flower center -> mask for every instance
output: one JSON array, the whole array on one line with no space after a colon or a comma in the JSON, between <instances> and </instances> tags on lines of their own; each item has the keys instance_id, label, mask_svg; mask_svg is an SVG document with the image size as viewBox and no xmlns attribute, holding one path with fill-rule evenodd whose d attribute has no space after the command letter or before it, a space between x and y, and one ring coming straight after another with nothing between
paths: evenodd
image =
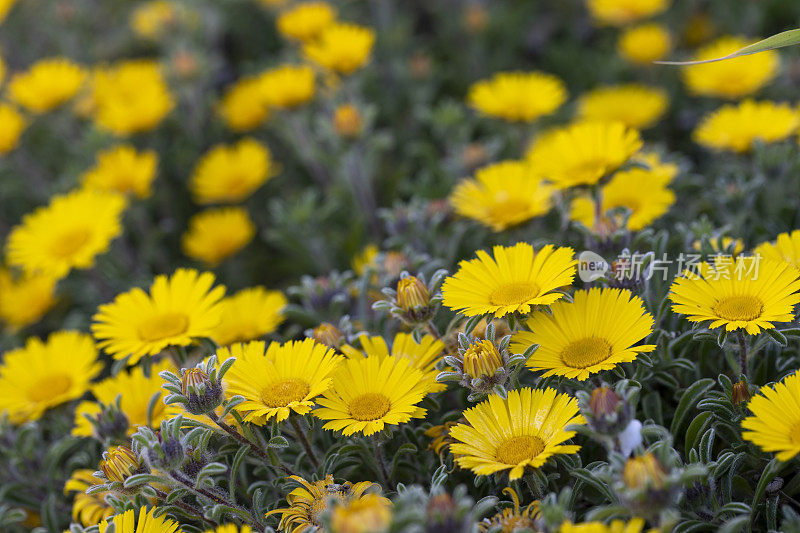
<instances>
[{"instance_id":1,"label":"flower center","mask_svg":"<svg viewBox=\"0 0 800 533\"><path fill-rule=\"evenodd\" d=\"M271 384L262 390L261 395L261 399L266 406L272 408L285 407L291 403L303 400L306 396L310 389L306 381L296 378L291 378Z\"/></svg>"},{"instance_id":2,"label":"flower center","mask_svg":"<svg viewBox=\"0 0 800 533\"><path fill-rule=\"evenodd\" d=\"M610 343L603 338L595 337L588 337L571 343L564 348L560 354L562 362L567 366L574 368L586 368L599 363L607 359L611 354L612 347Z\"/></svg>"},{"instance_id":3,"label":"flower center","mask_svg":"<svg viewBox=\"0 0 800 533\"><path fill-rule=\"evenodd\" d=\"M29 392L29 398L36 402L42 402L54 399L67 392L70 388L73 380L67 375L51 375L41 378Z\"/></svg>"},{"instance_id":4,"label":"flower center","mask_svg":"<svg viewBox=\"0 0 800 533\"><path fill-rule=\"evenodd\" d=\"M725 298L719 301L714 305L713 310L716 315L723 319L731 321L749 321L757 319L761 315L763 308L763 303L759 298L749 295L738 295Z\"/></svg>"},{"instance_id":5,"label":"flower center","mask_svg":"<svg viewBox=\"0 0 800 533\"><path fill-rule=\"evenodd\" d=\"M498 461L504 464L516 465L520 463L534 458L544 451L544 442L538 437L526 435L510 438L501 444L496 451L496 456Z\"/></svg>"},{"instance_id":6,"label":"flower center","mask_svg":"<svg viewBox=\"0 0 800 533\"><path fill-rule=\"evenodd\" d=\"M355 420L362 421L371 421L379 419L385 415L389 410L391 405L389 399L384 395L380 393L374 393L370 392L358 396L351 401L349 407L350 414Z\"/></svg>"},{"instance_id":7,"label":"flower center","mask_svg":"<svg viewBox=\"0 0 800 533\"><path fill-rule=\"evenodd\" d=\"M87 243L91 235L90 231L84 228L80 228L67 231L57 235L50 245L50 252L55 256L59 258L67 258L74 254Z\"/></svg>"},{"instance_id":8,"label":"flower center","mask_svg":"<svg viewBox=\"0 0 800 533\"><path fill-rule=\"evenodd\" d=\"M147 319L144 323L139 326L138 331L140 339L147 341L156 341L179 335L185 333L189 325L189 321L185 314L178 313L168 313Z\"/></svg>"},{"instance_id":9,"label":"flower center","mask_svg":"<svg viewBox=\"0 0 800 533\"><path fill-rule=\"evenodd\" d=\"M490 304L495 305L503 306L510 305L517 305L525 303L539 295L540 289L535 283L529 282L514 282L499 287L492 292L489 298Z\"/></svg>"}]
</instances>

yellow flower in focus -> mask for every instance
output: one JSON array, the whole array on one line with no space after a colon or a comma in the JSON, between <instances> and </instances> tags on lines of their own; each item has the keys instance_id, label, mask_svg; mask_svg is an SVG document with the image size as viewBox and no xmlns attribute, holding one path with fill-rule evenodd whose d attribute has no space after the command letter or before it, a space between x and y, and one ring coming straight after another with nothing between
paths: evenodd
<instances>
[{"instance_id":1,"label":"yellow flower in focus","mask_svg":"<svg viewBox=\"0 0 800 533\"><path fill-rule=\"evenodd\" d=\"M392 517L392 504L386 498L374 493L368 493L358 499L350 500L334 506L331 516L331 533L381 533L388 530Z\"/></svg>"},{"instance_id":2,"label":"yellow flower in focus","mask_svg":"<svg viewBox=\"0 0 800 533\"><path fill-rule=\"evenodd\" d=\"M477 259L461 261L457 272L446 278L442 286L443 305L468 317L491 313L498 317L513 313L527 314L537 305L549 305L564 296L557 289L570 285L575 275L576 262L572 248L567 247L557 248L549 244L537 251L528 243L521 242L509 247L497 246L493 248L493 257L482 250L476 251Z\"/></svg>"},{"instance_id":3,"label":"yellow flower in focus","mask_svg":"<svg viewBox=\"0 0 800 533\"><path fill-rule=\"evenodd\" d=\"M93 377L100 372L103 366L97 359L98 353L91 336L75 331L58 331L51 334L45 343L34 337L28 339L24 347L5 352L0 367L0 414L7 413L11 422L20 423L39 419L46 410L79 397L85 393Z\"/></svg>"},{"instance_id":4,"label":"yellow flower in focus","mask_svg":"<svg viewBox=\"0 0 800 533\"><path fill-rule=\"evenodd\" d=\"M254 237L256 229L246 209L239 207L210 209L191 217L189 221L189 229L184 234L182 240L184 253L189 257L202 262L211 267L218 265L220 262L242 250Z\"/></svg>"},{"instance_id":5,"label":"yellow flower in focus","mask_svg":"<svg viewBox=\"0 0 800 533\"><path fill-rule=\"evenodd\" d=\"M748 409L753 414L742 421L743 439L753 443L764 451L770 453L777 452L776 457L779 461L788 461L800 453L800 409L796 400L800 395L800 374L794 373L772 386L761 387L760 394L753 397L747 405Z\"/></svg>"},{"instance_id":6,"label":"yellow flower in focus","mask_svg":"<svg viewBox=\"0 0 800 533\"><path fill-rule=\"evenodd\" d=\"M326 27L317 38L306 43L303 49L304 53L310 60L327 69L342 74L350 74L361 68L369 61L376 35L372 29L352 24L337 23Z\"/></svg>"},{"instance_id":7,"label":"yellow flower in focus","mask_svg":"<svg viewBox=\"0 0 800 533\"><path fill-rule=\"evenodd\" d=\"M441 425L432 426L423 433L432 440L427 449L433 450L435 454L440 454L448 448L453 441L449 434L451 428L459 422L454 421L448 421Z\"/></svg>"},{"instance_id":8,"label":"yellow flower in focus","mask_svg":"<svg viewBox=\"0 0 800 533\"><path fill-rule=\"evenodd\" d=\"M121 218L127 201L119 194L85 190L78 190L64 195L55 196L50 204L24 216L21 224L13 228L6 243L7 258L11 265L18 266L29 272L38 272L62 278L73 268L84 269L93 267L96 256L107 251L112 240L122 232Z\"/></svg>"},{"instance_id":9,"label":"yellow flower in focus","mask_svg":"<svg viewBox=\"0 0 800 533\"><path fill-rule=\"evenodd\" d=\"M527 157L538 173L558 188L565 188L581 185L593 185L616 170L628 161L643 146L638 130L630 128L620 122L590 122L576 123L549 131L538 137L529 150Z\"/></svg>"},{"instance_id":10,"label":"yellow flower in focus","mask_svg":"<svg viewBox=\"0 0 800 533\"><path fill-rule=\"evenodd\" d=\"M267 106L282 109L289 109L306 103L313 98L315 90L315 79L313 70L308 65L298 65L286 64L265 71L257 76L262 101Z\"/></svg>"},{"instance_id":11,"label":"yellow flower in focus","mask_svg":"<svg viewBox=\"0 0 800 533\"><path fill-rule=\"evenodd\" d=\"M175 8L171 2L164 0L153 0L137 5L132 14L130 23L132 28L137 35L143 38L154 40L159 38L164 35L169 25L174 22L176 14Z\"/></svg>"},{"instance_id":12,"label":"yellow flower in focus","mask_svg":"<svg viewBox=\"0 0 800 533\"><path fill-rule=\"evenodd\" d=\"M343 435L348 436L358 433L368 436L383 430L386 425L396 425L408 422L413 418L424 418L426 410L417 406L430 391L430 383L422 372L414 367L406 357L383 357L347 358L334 373L332 387L316 402L322 406L313 411L314 416L325 422L323 429L342 431Z\"/></svg>"},{"instance_id":13,"label":"yellow flower in focus","mask_svg":"<svg viewBox=\"0 0 800 533\"><path fill-rule=\"evenodd\" d=\"M95 416L99 414L101 409L100 404L114 404L117 396L121 396L120 401L120 409L128 419L128 435L133 434L139 426L148 426L148 407L154 395L159 395L153 406L151 428L158 428L162 421L176 415L179 411L174 404L168 405L164 404L163 399L165 392L162 388L163 380L159 375L162 370L177 371L169 359L151 367L149 377L145 376L142 367L136 367L113 376L93 385L90 390L97 401L82 401L76 408L74 419L74 426L71 432L72 436L87 437L94 435L94 426L84 415Z\"/></svg>"},{"instance_id":14,"label":"yellow flower in focus","mask_svg":"<svg viewBox=\"0 0 800 533\"><path fill-rule=\"evenodd\" d=\"M289 302L280 291L270 291L263 287L258 286L241 290L235 294L222 300L223 309L221 322L212 332L211 337L221 346L226 346L236 342L242 342L257 339L275 331L285 318L284 311Z\"/></svg>"},{"instance_id":15,"label":"yellow flower in focus","mask_svg":"<svg viewBox=\"0 0 800 533\"><path fill-rule=\"evenodd\" d=\"M218 105L218 113L229 128L237 132L250 131L262 124L269 117L269 111L262 94L261 84L258 78L244 78L227 88Z\"/></svg>"},{"instance_id":16,"label":"yellow flower in focus","mask_svg":"<svg viewBox=\"0 0 800 533\"><path fill-rule=\"evenodd\" d=\"M357 107L351 104L344 104L337 107L334 112L333 121L335 131L341 136L347 138L353 138L358 137L363 128L363 121L362 116Z\"/></svg>"},{"instance_id":17,"label":"yellow flower in focus","mask_svg":"<svg viewBox=\"0 0 800 533\"><path fill-rule=\"evenodd\" d=\"M0 155L7 153L16 148L20 137L27 125L26 119L12 106L6 103L0 103Z\"/></svg>"},{"instance_id":18,"label":"yellow flower in focus","mask_svg":"<svg viewBox=\"0 0 800 533\"><path fill-rule=\"evenodd\" d=\"M650 65L653 61L663 60L672 49L672 38L667 28L659 24L653 23L648 23L625 30L620 36L617 45L618 54L626 60L637 65Z\"/></svg>"},{"instance_id":19,"label":"yellow flower in focus","mask_svg":"<svg viewBox=\"0 0 800 533\"><path fill-rule=\"evenodd\" d=\"M150 60L126 60L98 70L94 77L92 95L95 119L98 126L116 135L125 136L150 130L156 127L173 108L175 103L159 64Z\"/></svg>"},{"instance_id":20,"label":"yellow flower in focus","mask_svg":"<svg viewBox=\"0 0 800 533\"><path fill-rule=\"evenodd\" d=\"M0 24L5 21L8 14L12 7L16 4L17 0L0 0Z\"/></svg>"},{"instance_id":21,"label":"yellow flower in focus","mask_svg":"<svg viewBox=\"0 0 800 533\"><path fill-rule=\"evenodd\" d=\"M674 313L683 314L691 322L710 322L709 329L725 326L727 332L743 329L749 334L755 335L766 329L774 328L773 322L789 322L794 319L793 308L800 300L800 282L798 270L785 263L763 258L738 256L731 264L720 264L717 268L707 263L700 263L697 273L686 272L672 283L669 296Z\"/></svg>"},{"instance_id":22,"label":"yellow flower in focus","mask_svg":"<svg viewBox=\"0 0 800 533\"><path fill-rule=\"evenodd\" d=\"M188 346L200 337L210 337L221 320L222 307L220 303L226 289L222 285L212 288L215 281L214 275L207 272L203 273L190 269L178 269L171 276L161 275L156 277L148 293L139 288L134 288L127 292L119 294L112 303L101 305L93 318L91 329L100 346L117 360L130 357L128 364L135 364L144 356L157 354L169 346Z\"/></svg>"},{"instance_id":23,"label":"yellow flower in focus","mask_svg":"<svg viewBox=\"0 0 800 533\"><path fill-rule=\"evenodd\" d=\"M64 486L64 495L75 494L72 509L72 520L86 527L95 525L114 514L114 509L104 501L105 493L86 494L86 490L92 486L103 484L105 480L95 477L93 469L79 469L74 471Z\"/></svg>"},{"instance_id":24,"label":"yellow flower in focus","mask_svg":"<svg viewBox=\"0 0 800 533\"><path fill-rule=\"evenodd\" d=\"M263 341L255 341L244 344L235 344L228 348L220 348L217 353L221 362L232 356L237 358L224 378L227 396L241 395L245 400L235 408L244 416L244 420L259 425L265 425L273 418L278 422L285 420L294 412L304 416L309 412L320 395L329 389L332 381L331 376L343 358L331 349L310 339L301 341L290 341L284 344L273 342L267 347Z\"/></svg>"},{"instance_id":25,"label":"yellow flower in focus","mask_svg":"<svg viewBox=\"0 0 800 533\"><path fill-rule=\"evenodd\" d=\"M586 0L587 8L594 21L601 25L622 26L643 19L649 18L666 10L670 4L670 0Z\"/></svg>"},{"instance_id":26,"label":"yellow flower in focus","mask_svg":"<svg viewBox=\"0 0 800 533\"><path fill-rule=\"evenodd\" d=\"M237 203L247 198L259 187L275 175L275 164L267 147L252 138L246 138L233 145L220 144L213 147L200 159L195 168L191 178L190 188L197 203L203 204L220 203Z\"/></svg>"},{"instance_id":27,"label":"yellow flower in focus","mask_svg":"<svg viewBox=\"0 0 800 533\"><path fill-rule=\"evenodd\" d=\"M85 70L77 64L65 58L58 57L39 60L25 72L15 74L11 79L8 86L9 96L12 100L34 113L41 113L49 111L59 106L75 96L82 86L87 75Z\"/></svg>"},{"instance_id":28,"label":"yellow flower in focus","mask_svg":"<svg viewBox=\"0 0 800 533\"><path fill-rule=\"evenodd\" d=\"M467 100L471 106L486 115L512 121L532 122L542 116L549 115L556 111L567 99L567 91L563 82L554 75L541 72L498 72L490 79L478 81L470 87Z\"/></svg>"},{"instance_id":29,"label":"yellow flower in focus","mask_svg":"<svg viewBox=\"0 0 800 533\"><path fill-rule=\"evenodd\" d=\"M58 280L50 275L33 273L25 273L15 276L7 269L0 268L0 322L6 323L12 332L37 322L56 302L55 291Z\"/></svg>"},{"instance_id":30,"label":"yellow flower in focus","mask_svg":"<svg viewBox=\"0 0 800 533\"><path fill-rule=\"evenodd\" d=\"M143 506L138 511L138 521L132 508L121 514L115 515L111 520L115 527L114 533L180 533L179 524L165 515L155 517L156 507L149 510ZM108 520L103 520L99 525L99 533L105 533L108 528Z\"/></svg>"},{"instance_id":31,"label":"yellow flower in focus","mask_svg":"<svg viewBox=\"0 0 800 533\"><path fill-rule=\"evenodd\" d=\"M608 288L576 291L572 304L562 300L551 305L551 313L537 313L527 321L528 331L519 331L512 336L511 353L523 353L534 344L539 346L526 363L534 371L545 371L544 376L558 375L582 381L588 379L591 374L614 368L620 363L633 361L639 353L649 352L655 349L655 345L635 345L653 332L653 316L646 312L642 299L627 290Z\"/></svg>"},{"instance_id":32,"label":"yellow flower in focus","mask_svg":"<svg viewBox=\"0 0 800 533\"><path fill-rule=\"evenodd\" d=\"M581 119L599 121L619 121L632 128L643 129L654 125L666 112L669 102L667 93L662 89L637 84L622 85L602 87L585 94L580 99L578 105L578 115Z\"/></svg>"},{"instance_id":33,"label":"yellow flower in focus","mask_svg":"<svg viewBox=\"0 0 800 533\"><path fill-rule=\"evenodd\" d=\"M760 244L754 249L753 253L764 258L786 263L800 272L800 230L795 230L790 233L783 233L778 236L775 242L765 242Z\"/></svg>"},{"instance_id":34,"label":"yellow flower in focus","mask_svg":"<svg viewBox=\"0 0 800 533\"><path fill-rule=\"evenodd\" d=\"M703 96L712 96L732 100L753 94L766 85L776 76L780 64L778 52L772 50L717 62L683 67L684 82L692 93ZM741 37L725 36L700 49L692 60L698 61L719 58L730 54L752 43Z\"/></svg>"},{"instance_id":35,"label":"yellow flower in focus","mask_svg":"<svg viewBox=\"0 0 800 533\"><path fill-rule=\"evenodd\" d=\"M554 189L539 176L531 165L524 161L502 161L477 170L474 179L467 179L458 184L451 193L449 201L459 215L478 221L497 232L522 223L532 218L546 214L551 208Z\"/></svg>"},{"instance_id":36,"label":"yellow flower in focus","mask_svg":"<svg viewBox=\"0 0 800 533\"><path fill-rule=\"evenodd\" d=\"M152 193L152 183L156 175L158 163L158 156L154 151L150 150L138 153L132 145L120 145L113 148L97 153L95 166L88 170L82 175L81 180L83 187L87 189L128 194L133 194L139 198L148 198Z\"/></svg>"},{"instance_id":37,"label":"yellow flower in focus","mask_svg":"<svg viewBox=\"0 0 800 533\"><path fill-rule=\"evenodd\" d=\"M645 525L645 521L641 518L634 518L627 522L618 519L612 521L607 525L601 522L584 522L575 524L569 521L562 523L558 533L641 533Z\"/></svg>"},{"instance_id":38,"label":"yellow flower in focus","mask_svg":"<svg viewBox=\"0 0 800 533\"><path fill-rule=\"evenodd\" d=\"M581 446L562 444L574 436L576 432L566 430L566 426L586 423L579 413L577 401L569 395L557 393L553 388L533 389L526 387L510 391L505 399L493 394L486 400L463 412L467 422L458 424L450 430L450 436L456 441L450 447L458 467L471 470L477 475L489 475L509 469L509 481L522 477L526 468L539 468L554 454L576 454Z\"/></svg>"},{"instance_id":39,"label":"yellow flower in focus","mask_svg":"<svg viewBox=\"0 0 800 533\"><path fill-rule=\"evenodd\" d=\"M326 28L336 22L336 12L333 6L326 2L314 1L299 3L293 7L282 12L276 19L276 25L279 32L286 38L302 41L308 41L315 38Z\"/></svg>"},{"instance_id":40,"label":"yellow flower in focus","mask_svg":"<svg viewBox=\"0 0 800 533\"><path fill-rule=\"evenodd\" d=\"M780 104L769 101L756 102L748 99L736 105L725 105L703 118L693 133L694 140L704 146L717 150L742 153L750 151L756 142L773 143L785 140L797 132L800 121L800 112L788 104Z\"/></svg>"}]
</instances>

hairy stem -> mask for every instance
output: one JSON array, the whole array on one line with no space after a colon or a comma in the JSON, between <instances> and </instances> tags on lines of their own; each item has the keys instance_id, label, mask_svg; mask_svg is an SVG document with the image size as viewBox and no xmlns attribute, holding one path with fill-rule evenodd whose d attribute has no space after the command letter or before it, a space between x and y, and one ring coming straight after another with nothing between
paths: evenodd
<instances>
[{"instance_id":1,"label":"hairy stem","mask_svg":"<svg viewBox=\"0 0 800 533\"><path fill-rule=\"evenodd\" d=\"M291 416L289 420L294 430L296 436L305 450L315 469L318 469L320 465L319 461L316 455L306 434L300 425L295 416Z\"/></svg>"}]
</instances>

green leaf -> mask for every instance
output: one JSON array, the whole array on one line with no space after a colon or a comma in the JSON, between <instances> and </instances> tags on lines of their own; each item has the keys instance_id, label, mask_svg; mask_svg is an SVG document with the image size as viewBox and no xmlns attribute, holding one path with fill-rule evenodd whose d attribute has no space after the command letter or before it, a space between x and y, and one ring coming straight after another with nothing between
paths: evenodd
<instances>
[{"instance_id":1,"label":"green leaf","mask_svg":"<svg viewBox=\"0 0 800 533\"><path fill-rule=\"evenodd\" d=\"M697 403L705 392L713 386L715 382L713 379L707 378L697 381L687 388L683 394L674 415L672 424L669 431L673 434L677 434L689 412Z\"/></svg>"},{"instance_id":2,"label":"green leaf","mask_svg":"<svg viewBox=\"0 0 800 533\"><path fill-rule=\"evenodd\" d=\"M777 475L785 464L774 458L767 465L764 469L759 480L753 497L752 504L751 519L755 517L755 514L758 508L758 504L765 492L767 487Z\"/></svg>"},{"instance_id":3,"label":"green leaf","mask_svg":"<svg viewBox=\"0 0 800 533\"><path fill-rule=\"evenodd\" d=\"M616 498L610 490L606 483L605 483L588 470L583 468L579 468L569 471L570 475L582 481L595 489L604 496L611 502L615 502Z\"/></svg>"},{"instance_id":4,"label":"green leaf","mask_svg":"<svg viewBox=\"0 0 800 533\"><path fill-rule=\"evenodd\" d=\"M788 343L786 336L781 332L777 330L773 329L767 329L766 332L774 341L782 347L785 347Z\"/></svg>"},{"instance_id":5,"label":"green leaf","mask_svg":"<svg viewBox=\"0 0 800 533\"><path fill-rule=\"evenodd\" d=\"M706 428L713 413L709 411L701 413L695 417L688 427L685 438L685 452L687 456L690 449L695 447L698 442L698 435L702 433Z\"/></svg>"},{"instance_id":6,"label":"green leaf","mask_svg":"<svg viewBox=\"0 0 800 533\"><path fill-rule=\"evenodd\" d=\"M678 62L672 61L655 61L656 64L680 66L684 66L711 63L776 49L800 43L800 29L794 29L777 34L742 48L728 55L711 59L699 61Z\"/></svg>"}]
</instances>

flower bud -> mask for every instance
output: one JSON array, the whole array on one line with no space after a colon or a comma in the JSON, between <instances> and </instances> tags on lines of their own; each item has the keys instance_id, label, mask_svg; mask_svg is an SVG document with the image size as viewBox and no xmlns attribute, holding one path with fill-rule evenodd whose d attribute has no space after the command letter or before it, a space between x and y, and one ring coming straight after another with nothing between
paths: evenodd
<instances>
[{"instance_id":1,"label":"flower bud","mask_svg":"<svg viewBox=\"0 0 800 533\"><path fill-rule=\"evenodd\" d=\"M661 489L664 485L666 472L661 464L653 454L649 452L641 456L628 459L623 470L623 479L626 485L632 489Z\"/></svg>"},{"instance_id":2,"label":"flower bud","mask_svg":"<svg viewBox=\"0 0 800 533\"><path fill-rule=\"evenodd\" d=\"M391 502L385 498L373 493L367 493L359 498L350 500L334 507L331 517L331 532L336 533L376 533L387 531L392 519Z\"/></svg>"},{"instance_id":3,"label":"flower bud","mask_svg":"<svg viewBox=\"0 0 800 533\"><path fill-rule=\"evenodd\" d=\"M344 339L344 337L337 327L332 324L327 322L323 322L314 329L312 335L313 340L334 349L338 349L341 345Z\"/></svg>"},{"instance_id":4,"label":"flower bud","mask_svg":"<svg viewBox=\"0 0 800 533\"><path fill-rule=\"evenodd\" d=\"M589 403L590 409L592 413L595 417L606 417L615 413L619 410L622 400L612 389L605 385L597 388L592 391Z\"/></svg>"},{"instance_id":5,"label":"flower bud","mask_svg":"<svg viewBox=\"0 0 800 533\"><path fill-rule=\"evenodd\" d=\"M474 378L479 378L485 376L490 377L494 376L497 370L503 367L503 361L499 352L492 342L488 340L479 340L472 344L465 352L463 356L463 372Z\"/></svg>"},{"instance_id":6,"label":"flower bud","mask_svg":"<svg viewBox=\"0 0 800 533\"><path fill-rule=\"evenodd\" d=\"M347 138L353 138L358 136L361 132L363 128L363 122L362 117L358 109L353 104L342 104L335 110L333 119L335 131L341 136Z\"/></svg>"},{"instance_id":7,"label":"flower bud","mask_svg":"<svg viewBox=\"0 0 800 533\"><path fill-rule=\"evenodd\" d=\"M110 448L103 453L100 465L100 469L109 481L123 483L128 477L141 472L141 466L135 453L129 448L125 446L116 446Z\"/></svg>"},{"instance_id":8,"label":"flower bud","mask_svg":"<svg viewBox=\"0 0 800 533\"><path fill-rule=\"evenodd\" d=\"M158 443L148 449L148 463L155 469L166 471L174 470L180 468L185 461L186 457L184 444L180 440L171 435L165 435L160 430L157 434Z\"/></svg>"},{"instance_id":9,"label":"flower bud","mask_svg":"<svg viewBox=\"0 0 800 533\"><path fill-rule=\"evenodd\" d=\"M212 411L220 405L223 399L223 393L221 383L216 380L212 380L206 372L199 368L189 368L183 370L181 380L181 389L182 393L187 399L186 410L195 415L201 415Z\"/></svg>"},{"instance_id":10,"label":"flower bud","mask_svg":"<svg viewBox=\"0 0 800 533\"><path fill-rule=\"evenodd\" d=\"M400 279L397 285L397 304L402 310L408 312L416 309L428 307L430 298L430 294L427 286L414 276L408 276Z\"/></svg>"},{"instance_id":11,"label":"flower bud","mask_svg":"<svg viewBox=\"0 0 800 533\"><path fill-rule=\"evenodd\" d=\"M748 401L751 396L748 386L744 381L739 381L733 385L732 392L732 403L737 404Z\"/></svg>"}]
</instances>

